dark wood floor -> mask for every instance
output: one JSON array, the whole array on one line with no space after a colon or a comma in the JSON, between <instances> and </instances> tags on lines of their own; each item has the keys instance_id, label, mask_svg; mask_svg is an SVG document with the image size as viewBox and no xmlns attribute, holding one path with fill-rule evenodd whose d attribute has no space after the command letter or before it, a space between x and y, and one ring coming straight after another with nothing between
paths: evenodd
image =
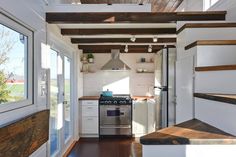
<instances>
[{"instance_id":1,"label":"dark wood floor","mask_svg":"<svg viewBox=\"0 0 236 157\"><path fill-rule=\"evenodd\" d=\"M133 140L133 139L89 139L80 139L76 144L70 153L68 157L130 157L131 153L131 144Z\"/></svg>"}]
</instances>

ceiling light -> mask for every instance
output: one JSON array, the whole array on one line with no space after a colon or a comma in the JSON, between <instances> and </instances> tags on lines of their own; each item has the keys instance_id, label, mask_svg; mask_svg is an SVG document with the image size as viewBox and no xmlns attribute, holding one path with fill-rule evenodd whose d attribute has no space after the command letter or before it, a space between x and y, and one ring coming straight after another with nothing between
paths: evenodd
<instances>
[{"instance_id":1,"label":"ceiling light","mask_svg":"<svg viewBox=\"0 0 236 157\"><path fill-rule=\"evenodd\" d=\"M158 40L158 39L155 35L153 38L153 42L155 42L155 44Z\"/></svg>"},{"instance_id":2,"label":"ceiling light","mask_svg":"<svg viewBox=\"0 0 236 157\"><path fill-rule=\"evenodd\" d=\"M129 39L133 42L137 41L136 40L136 37L134 35Z\"/></svg>"},{"instance_id":3,"label":"ceiling light","mask_svg":"<svg viewBox=\"0 0 236 157\"><path fill-rule=\"evenodd\" d=\"M148 48L148 52L151 53L152 51L152 45L149 45Z\"/></svg>"},{"instance_id":4,"label":"ceiling light","mask_svg":"<svg viewBox=\"0 0 236 157\"><path fill-rule=\"evenodd\" d=\"M128 50L128 45L125 45L124 53L125 51L127 54Z\"/></svg>"}]
</instances>

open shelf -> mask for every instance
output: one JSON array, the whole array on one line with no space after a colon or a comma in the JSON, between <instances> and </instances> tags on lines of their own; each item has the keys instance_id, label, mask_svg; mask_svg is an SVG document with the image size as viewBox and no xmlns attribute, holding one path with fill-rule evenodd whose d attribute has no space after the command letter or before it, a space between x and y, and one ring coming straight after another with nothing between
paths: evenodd
<instances>
[{"instance_id":1,"label":"open shelf","mask_svg":"<svg viewBox=\"0 0 236 157\"><path fill-rule=\"evenodd\" d=\"M199 67L195 67L195 71L200 71L198 72L203 71L216 71L231 70L236 70L236 65L222 65L218 66L209 66Z\"/></svg>"},{"instance_id":2,"label":"open shelf","mask_svg":"<svg viewBox=\"0 0 236 157\"><path fill-rule=\"evenodd\" d=\"M145 73L150 74L154 74L154 71L139 72L137 70L136 73L143 74Z\"/></svg>"},{"instance_id":3,"label":"open shelf","mask_svg":"<svg viewBox=\"0 0 236 157\"><path fill-rule=\"evenodd\" d=\"M214 101L222 102L226 103L235 104L236 106L236 94L223 94L207 93L194 93L194 97L205 99L206 99Z\"/></svg>"},{"instance_id":4,"label":"open shelf","mask_svg":"<svg viewBox=\"0 0 236 157\"><path fill-rule=\"evenodd\" d=\"M154 64L154 62L135 62L138 64Z\"/></svg>"}]
</instances>

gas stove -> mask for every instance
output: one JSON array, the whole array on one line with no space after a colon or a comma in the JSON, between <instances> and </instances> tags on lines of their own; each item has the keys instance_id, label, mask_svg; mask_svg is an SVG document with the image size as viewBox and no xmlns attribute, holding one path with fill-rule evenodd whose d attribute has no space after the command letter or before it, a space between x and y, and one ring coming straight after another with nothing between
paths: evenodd
<instances>
[{"instance_id":1,"label":"gas stove","mask_svg":"<svg viewBox=\"0 0 236 157\"><path fill-rule=\"evenodd\" d=\"M132 97L131 99L130 95L113 95L112 97L106 96L101 96L99 100L99 104L102 105L132 105Z\"/></svg>"},{"instance_id":2,"label":"gas stove","mask_svg":"<svg viewBox=\"0 0 236 157\"><path fill-rule=\"evenodd\" d=\"M109 136L113 137L118 136L132 137L132 98L128 95L113 95L112 97L106 96L101 96L99 100L99 130L100 128L99 134L100 138Z\"/></svg>"}]
</instances>

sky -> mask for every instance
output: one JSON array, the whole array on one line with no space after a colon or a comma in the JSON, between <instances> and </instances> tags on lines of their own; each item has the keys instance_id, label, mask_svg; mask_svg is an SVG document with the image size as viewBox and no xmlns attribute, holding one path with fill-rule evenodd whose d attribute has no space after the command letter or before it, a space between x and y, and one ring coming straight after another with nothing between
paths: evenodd
<instances>
[{"instance_id":1,"label":"sky","mask_svg":"<svg viewBox=\"0 0 236 157\"><path fill-rule=\"evenodd\" d=\"M2 65L0 65L0 69L4 69L5 72L9 74L9 73L13 73L15 75L22 77L24 76L24 61L26 57L25 50L27 48L27 44L22 43L20 40L20 33L17 32L1 24L0 25L0 38L1 36L1 32L5 31L4 32L8 34L2 37L0 41L0 53L5 41L12 41L15 43L11 50L7 53L8 58L7 62ZM47 56L50 57L51 78L55 79L58 73L58 70L55 69L59 68L58 62L59 58L58 56L57 58L58 53L55 51L51 49L50 54ZM64 67L69 70L65 70L65 77L66 79L70 78L70 72L69 67L70 65L67 59L67 57L65 57L65 62ZM55 66L57 67L52 67Z\"/></svg>"},{"instance_id":2,"label":"sky","mask_svg":"<svg viewBox=\"0 0 236 157\"><path fill-rule=\"evenodd\" d=\"M25 48L27 48L27 45L24 45L20 40L20 35L19 33L0 24L0 32L3 32L1 31L7 32L8 35L4 35L1 39L0 43L1 45L0 49L2 48L3 50L3 45L6 40L12 42L12 41L15 43L11 50L7 53L8 60L2 65L0 65L0 69L4 69L4 71L8 73L12 73L16 75L23 76L24 76L24 70Z\"/></svg>"}]
</instances>

